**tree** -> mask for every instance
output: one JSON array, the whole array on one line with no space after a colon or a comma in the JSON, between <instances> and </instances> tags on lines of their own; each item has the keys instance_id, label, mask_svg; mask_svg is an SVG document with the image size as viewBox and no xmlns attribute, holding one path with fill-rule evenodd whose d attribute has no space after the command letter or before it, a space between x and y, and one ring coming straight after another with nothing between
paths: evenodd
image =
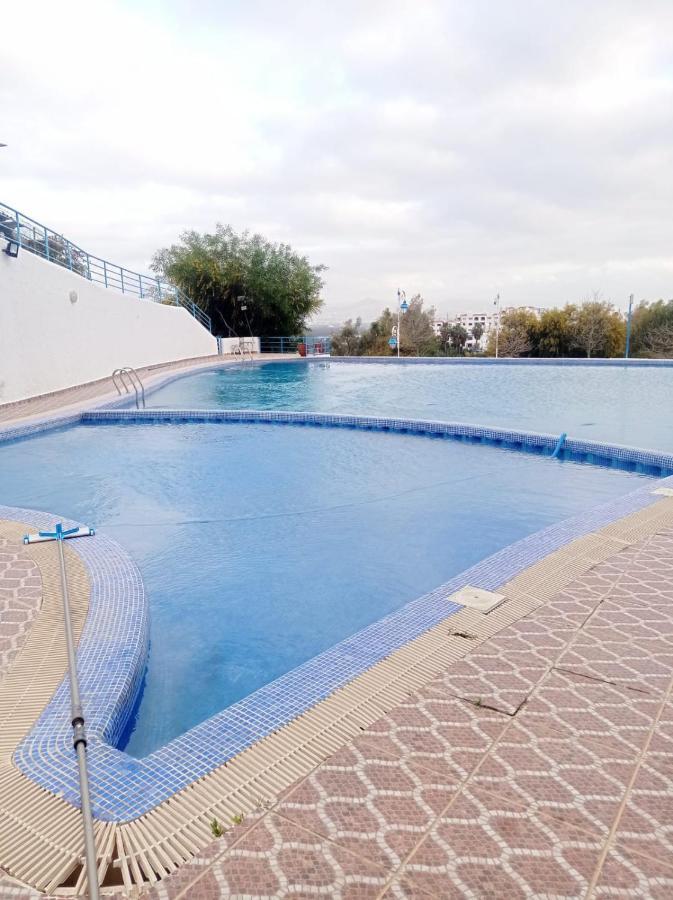
<instances>
[{"instance_id":1,"label":"tree","mask_svg":"<svg viewBox=\"0 0 673 900\"><path fill-rule=\"evenodd\" d=\"M459 324L452 325L449 332L450 336L450 345L457 355L463 355L464 350L468 337L468 333L464 327Z\"/></svg>"},{"instance_id":2,"label":"tree","mask_svg":"<svg viewBox=\"0 0 673 900\"><path fill-rule=\"evenodd\" d=\"M595 356L609 357L623 354L625 343L625 324L622 317L609 302L601 300L599 293L594 292L592 298L584 301L579 307L574 308L571 318L572 341L575 347L586 354L587 358Z\"/></svg>"},{"instance_id":3,"label":"tree","mask_svg":"<svg viewBox=\"0 0 673 900\"><path fill-rule=\"evenodd\" d=\"M194 231L183 232L180 243L156 252L153 258L152 269L178 287L212 318L214 334L233 337L239 334L274 335L294 335L303 332L307 321L323 304L319 294L323 286L322 273L326 267L309 263L308 259L295 253L289 245L269 242L259 234L237 233L231 227L218 224L214 234L200 234Z\"/></svg>"},{"instance_id":4,"label":"tree","mask_svg":"<svg viewBox=\"0 0 673 900\"><path fill-rule=\"evenodd\" d=\"M666 301L661 299L655 302L649 303L644 301L639 304L633 312L632 323L631 349L634 354L647 353L658 353L652 347L653 342L656 347L661 346L661 334L666 335L666 327L673 327L673 299Z\"/></svg>"},{"instance_id":5,"label":"tree","mask_svg":"<svg viewBox=\"0 0 673 900\"><path fill-rule=\"evenodd\" d=\"M651 329L648 333L646 343L646 347L654 356L659 357L668 358L673 357L673 324L663 324Z\"/></svg>"},{"instance_id":6,"label":"tree","mask_svg":"<svg viewBox=\"0 0 673 900\"><path fill-rule=\"evenodd\" d=\"M475 342L475 346L478 345L484 333L484 325L480 322L475 322L472 328L472 335Z\"/></svg>"},{"instance_id":7,"label":"tree","mask_svg":"<svg viewBox=\"0 0 673 900\"><path fill-rule=\"evenodd\" d=\"M498 355L504 357L518 357L530 354L537 342L538 320L534 313L523 310L516 309L505 313L501 317L499 334L497 339ZM487 351L489 355L495 355L496 345L496 332L494 328L490 333Z\"/></svg>"},{"instance_id":8,"label":"tree","mask_svg":"<svg viewBox=\"0 0 673 900\"><path fill-rule=\"evenodd\" d=\"M400 353L406 355L425 356L437 354L437 341L433 326L434 318L434 309L423 310L423 300L420 294L416 294L410 301L406 312L402 313L400 327Z\"/></svg>"},{"instance_id":9,"label":"tree","mask_svg":"<svg viewBox=\"0 0 673 900\"><path fill-rule=\"evenodd\" d=\"M332 336L332 351L335 355L348 356L354 356L361 355L361 328L362 322L359 316L353 324L353 319L348 319L339 331Z\"/></svg>"},{"instance_id":10,"label":"tree","mask_svg":"<svg viewBox=\"0 0 673 900\"><path fill-rule=\"evenodd\" d=\"M441 323L438 339L441 349L444 355L449 355L451 336L451 326L449 326L448 322Z\"/></svg>"},{"instance_id":11,"label":"tree","mask_svg":"<svg viewBox=\"0 0 673 900\"><path fill-rule=\"evenodd\" d=\"M542 313L537 330L538 341L537 350L537 355L545 357L566 357L571 355L573 346L572 325L571 321L574 314L574 306L567 305L562 309L557 308L546 310Z\"/></svg>"}]
</instances>

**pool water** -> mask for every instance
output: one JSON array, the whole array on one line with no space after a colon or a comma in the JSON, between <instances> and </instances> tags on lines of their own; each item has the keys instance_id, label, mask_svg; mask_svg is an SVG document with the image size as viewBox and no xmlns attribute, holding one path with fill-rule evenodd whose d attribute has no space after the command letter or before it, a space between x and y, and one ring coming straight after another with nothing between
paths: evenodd
<instances>
[{"instance_id":1,"label":"pool water","mask_svg":"<svg viewBox=\"0 0 673 900\"><path fill-rule=\"evenodd\" d=\"M643 485L645 476L504 450L419 436L272 425L214 424L116 425L79 426L0 447L0 497L5 504L48 510L93 526L122 544L139 565L151 606L150 654L144 694L126 750L142 757L177 735L349 635L435 587L491 553L532 532ZM224 378L205 384L236 384ZM304 369L293 377L313 378ZM243 377L260 378L258 370Z\"/></svg>"},{"instance_id":2,"label":"pool water","mask_svg":"<svg viewBox=\"0 0 673 900\"><path fill-rule=\"evenodd\" d=\"M430 364L390 365L383 364L282 362L232 367L188 376L172 382L148 397L148 406L180 408L249 408L377 415L455 421L557 434L565 432L574 437L673 452L673 367L640 368L623 366L607 367L549 365L539 366L520 365Z\"/></svg>"}]
</instances>

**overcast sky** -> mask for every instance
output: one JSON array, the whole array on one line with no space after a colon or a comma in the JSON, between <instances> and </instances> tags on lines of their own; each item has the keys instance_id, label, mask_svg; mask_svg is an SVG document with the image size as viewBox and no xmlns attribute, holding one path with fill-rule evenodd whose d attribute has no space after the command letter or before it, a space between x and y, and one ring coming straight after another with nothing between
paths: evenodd
<instances>
[{"instance_id":1,"label":"overcast sky","mask_svg":"<svg viewBox=\"0 0 673 900\"><path fill-rule=\"evenodd\" d=\"M112 261L145 271L154 250L175 241L183 229L209 230L218 221L264 233L327 265L324 322L361 314L366 320L394 301L397 287L420 294L441 312L489 308L497 291L504 305L550 305L576 300L597 289L623 308L630 292L646 298L673 297L673 0L562 0L414 0L315 0L303 3L286 0L193 0L189 2L43 2L3 3L0 25L0 142L0 199Z\"/></svg>"}]
</instances>

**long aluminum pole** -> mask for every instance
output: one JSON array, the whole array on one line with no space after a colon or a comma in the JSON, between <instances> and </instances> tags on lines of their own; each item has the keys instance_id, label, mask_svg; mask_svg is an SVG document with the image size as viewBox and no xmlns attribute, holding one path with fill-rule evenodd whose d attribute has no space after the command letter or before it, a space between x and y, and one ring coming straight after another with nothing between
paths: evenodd
<instances>
[{"instance_id":1,"label":"long aluminum pole","mask_svg":"<svg viewBox=\"0 0 673 900\"><path fill-rule=\"evenodd\" d=\"M634 296L632 293L629 298L629 303L627 320L626 337L625 354L625 358L628 359L630 353L631 331L632 313L632 309Z\"/></svg>"},{"instance_id":2,"label":"long aluminum pole","mask_svg":"<svg viewBox=\"0 0 673 900\"><path fill-rule=\"evenodd\" d=\"M68 660L68 665L71 699L71 712L73 732L73 744L77 755L83 824L86 867L90 900L99 900L99 891L94 832L88 780L86 753L86 738L77 672L75 648L72 627L62 536L58 536L57 541L59 549L65 634Z\"/></svg>"},{"instance_id":3,"label":"long aluminum pole","mask_svg":"<svg viewBox=\"0 0 673 900\"><path fill-rule=\"evenodd\" d=\"M495 358L497 359L499 355L499 340L500 318L500 295L497 293L496 300L496 337Z\"/></svg>"}]
</instances>

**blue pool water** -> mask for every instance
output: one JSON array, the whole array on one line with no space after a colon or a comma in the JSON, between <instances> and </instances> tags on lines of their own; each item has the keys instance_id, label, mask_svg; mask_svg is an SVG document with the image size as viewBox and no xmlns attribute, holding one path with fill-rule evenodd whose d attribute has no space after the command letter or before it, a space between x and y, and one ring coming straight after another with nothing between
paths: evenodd
<instances>
[{"instance_id":1,"label":"blue pool water","mask_svg":"<svg viewBox=\"0 0 673 900\"><path fill-rule=\"evenodd\" d=\"M222 424L80 426L0 447L0 497L3 503L46 510L93 525L122 544L139 565L149 597L151 613L151 647L145 691L127 750L141 757L216 712L354 632L430 590L491 553L543 527L641 486L644 476L481 446L408 435L264 425Z\"/></svg>"},{"instance_id":2,"label":"blue pool water","mask_svg":"<svg viewBox=\"0 0 673 900\"><path fill-rule=\"evenodd\" d=\"M188 376L165 386L148 398L148 405L156 407L193 408L249 408L380 415L455 421L559 434L564 431L575 437L673 452L673 368L649 368L569 366L518 366L414 364L410 365L331 363L328 368L316 363L290 362L229 368Z\"/></svg>"}]
</instances>

